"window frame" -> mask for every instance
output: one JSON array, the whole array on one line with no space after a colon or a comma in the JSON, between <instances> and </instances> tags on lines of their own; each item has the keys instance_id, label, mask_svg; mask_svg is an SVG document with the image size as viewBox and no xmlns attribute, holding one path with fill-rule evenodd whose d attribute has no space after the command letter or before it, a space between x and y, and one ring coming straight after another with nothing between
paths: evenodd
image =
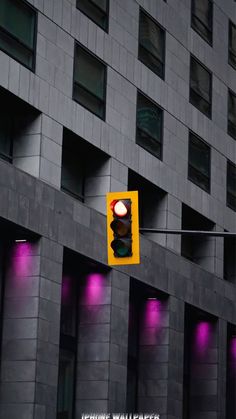
<instances>
[{"instance_id":1,"label":"window frame","mask_svg":"<svg viewBox=\"0 0 236 419\"><path fill-rule=\"evenodd\" d=\"M196 134L193 131L189 130L188 152L188 180L193 183L208 194L211 194L211 148L209 144ZM209 149L209 161L208 163L209 175L208 177L199 170L195 168L191 163L190 165L190 142L192 137L194 137L205 146ZM199 173L202 177L207 179L208 181L208 188L206 189L199 184L190 177L190 169L194 170L195 173Z\"/></svg>"},{"instance_id":2,"label":"window frame","mask_svg":"<svg viewBox=\"0 0 236 419\"><path fill-rule=\"evenodd\" d=\"M62 178L63 160L63 144L62 146L62 156L61 175L61 184L60 188L62 191L83 203L84 203L85 197L85 193L84 195L85 189L85 168L83 163L83 170L82 183L82 195L81 195L78 193L72 191L62 184ZM71 151L70 148L65 146L64 149Z\"/></svg>"},{"instance_id":3,"label":"window frame","mask_svg":"<svg viewBox=\"0 0 236 419\"><path fill-rule=\"evenodd\" d=\"M230 133L229 128L229 122L232 122L229 119L229 96L231 95L235 97L235 102L236 100L236 93L232 91L232 90L228 88L228 95L227 112L227 132L229 136L235 140L236 140L236 135L234 136ZM236 130L236 124L234 125L235 127L235 132Z\"/></svg>"},{"instance_id":4,"label":"window frame","mask_svg":"<svg viewBox=\"0 0 236 419\"><path fill-rule=\"evenodd\" d=\"M164 137L163 139L164 129L164 109L160 106L153 100L141 91L137 89L136 106L136 127L135 138L135 142L138 146L142 148L156 158L158 158L161 162L163 159L163 143ZM158 141L153 137L149 134L144 131L143 132L151 138L151 139L157 141L160 146L160 156L158 156L150 151L142 145L137 142L138 135L137 134L139 128L137 123L138 119L138 95L144 96L143 97L150 102L161 111L161 136L161 140L160 142Z\"/></svg>"},{"instance_id":5,"label":"window frame","mask_svg":"<svg viewBox=\"0 0 236 419\"><path fill-rule=\"evenodd\" d=\"M8 155L0 151L0 158L6 161L11 164L12 164L13 160L13 144L14 140L12 132L12 128L10 131L10 154Z\"/></svg>"},{"instance_id":6,"label":"window frame","mask_svg":"<svg viewBox=\"0 0 236 419\"><path fill-rule=\"evenodd\" d=\"M227 160L226 178L226 203L227 207L236 212L236 205L234 208L228 201L228 195L232 195L230 194L232 193L228 192L228 178L229 166L232 166L235 170L236 173L236 164L229 160ZM236 201L236 198L235 199Z\"/></svg>"},{"instance_id":7,"label":"window frame","mask_svg":"<svg viewBox=\"0 0 236 419\"><path fill-rule=\"evenodd\" d=\"M230 30L231 26L235 28L235 32L236 30L236 24L234 24L229 18L229 22L228 37L228 63L232 68L236 70L236 52L234 53L230 47ZM233 55L235 58L235 64L232 63L230 59L230 55ZM235 48L236 50L236 46L235 44Z\"/></svg>"},{"instance_id":8,"label":"window frame","mask_svg":"<svg viewBox=\"0 0 236 419\"><path fill-rule=\"evenodd\" d=\"M105 28L96 21L84 11L79 7L79 1L81 0L76 0L76 9L77 9L82 13L89 19L92 21L103 30L107 33L109 32L109 17L110 5L110 1L108 0L106 0L106 12L105 12L96 4L95 4L93 0L85 0L88 2L96 9L97 9L101 12L106 16L106 23Z\"/></svg>"},{"instance_id":9,"label":"window frame","mask_svg":"<svg viewBox=\"0 0 236 419\"><path fill-rule=\"evenodd\" d=\"M212 0L208 0L209 4L211 4L211 30L206 26L204 22L201 21L197 15L193 13L194 5L195 0L191 0L191 28L205 41L211 46L213 46L213 34L214 8L214 4ZM204 27L209 33L210 31L210 40L204 36L200 30L194 26L193 19L193 18L197 19Z\"/></svg>"},{"instance_id":10,"label":"window frame","mask_svg":"<svg viewBox=\"0 0 236 419\"><path fill-rule=\"evenodd\" d=\"M20 45L22 47L28 51L32 53L32 67L24 63L17 58L12 54L7 51L7 50L0 47L0 50L7 54L10 57L26 68L34 73L35 73L36 63L36 55L37 41L38 19L38 12L36 8L25 0L13 0L21 6L30 8L34 13L35 22L34 27L33 43L33 47L32 49L26 45L19 39L18 38L0 25L0 34L2 33L1 32L15 43Z\"/></svg>"},{"instance_id":11,"label":"window frame","mask_svg":"<svg viewBox=\"0 0 236 419\"><path fill-rule=\"evenodd\" d=\"M190 54L190 63L189 70L190 74L189 79L189 101L193 107L194 106L197 109L204 115L210 119L212 119L212 89L213 79L212 81L213 76L212 72L201 62L197 59L194 55ZM210 90L209 94L210 98L210 102L207 102L205 98L204 98L197 92L191 88L191 80L192 80L191 76L192 60L193 60L205 70L209 74L210 78ZM195 105L191 99L191 93L192 89L195 95L196 94L199 98L203 100L210 105L210 109L209 114L208 114L204 112L198 107Z\"/></svg>"},{"instance_id":12,"label":"window frame","mask_svg":"<svg viewBox=\"0 0 236 419\"><path fill-rule=\"evenodd\" d=\"M163 26L158 23L148 12L141 7L139 9L139 23L138 44L138 60L148 68L155 74L163 80L165 80L165 72L166 52L166 31ZM141 44L140 39L140 27L141 13L143 13L149 19L158 27L163 31L163 61L161 62L159 58L156 56L144 46ZM140 56L140 49L142 48L156 60L162 65L163 69L162 74L160 74L157 72L155 72L151 66L145 62L144 62Z\"/></svg>"},{"instance_id":13,"label":"window frame","mask_svg":"<svg viewBox=\"0 0 236 419\"><path fill-rule=\"evenodd\" d=\"M106 117L107 87L107 64L96 55L83 45L77 41L75 41L74 48L74 54L73 73L72 94L72 99L81 106L103 121L106 121ZM92 57L98 61L103 65L105 69L104 74L104 78L103 95L104 99L103 100L98 97L81 84L75 81L75 76L76 58L75 60L76 54L76 48L78 47L82 50L87 54L92 56ZM87 93L91 94L94 98L103 103L104 107L102 116L99 115L94 112L89 108L80 102L76 99L74 91L74 85L77 85Z\"/></svg>"}]
</instances>

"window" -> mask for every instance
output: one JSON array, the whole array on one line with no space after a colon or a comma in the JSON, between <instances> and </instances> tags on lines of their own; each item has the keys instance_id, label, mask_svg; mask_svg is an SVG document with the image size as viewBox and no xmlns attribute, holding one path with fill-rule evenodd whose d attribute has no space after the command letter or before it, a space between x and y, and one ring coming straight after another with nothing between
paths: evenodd
<instances>
[{"instance_id":1,"label":"window","mask_svg":"<svg viewBox=\"0 0 236 419\"><path fill-rule=\"evenodd\" d=\"M211 116L211 73L207 70L195 59L191 56L190 73L190 102L202 112L209 117Z\"/></svg>"},{"instance_id":2,"label":"window","mask_svg":"<svg viewBox=\"0 0 236 419\"><path fill-rule=\"evenodd\" d=\"M214 272L215 266L215 241L210 239L206 236L190 235L181 235L181 255L195 263L201 266L205 269L211 272ZM210 231L214 231L216 225L210 220L186 205L182 204L182 230Z\"/></svg>"},{"instance_id":3,"label":"window","mask_svg":"<svg viewBox=\"0 0 236 419\"><path fill-rule=\"evenodd\" d=\"M213 4L211 0L192 0L192 22L191 20L192 27L197 33L209 43L212 44L212 40L213 18Z\"/></svg>"},{"instance_id":4,"label":"window","mask_svg":"<svg viewBox=\"0 0 236 419\"><path fill-rule=\"evenodd\" d=\"M12 137L13 133L12 132L12 122L10 118L7 114L1 113L0 114L0 157L10 162L12 161L12 145L13 147Z\"/></svg>"},{"instance_id":5,"label":"window","mask_svg":"<svg viewBox=\"0 0 236 419\"><path fill-rule=\"evenodd\" d=\"M236 211L236 164L235 166L232 162L228 161L227 164L227 206L228 206L235 211Z\"/></svg>"},{"instance_id":6,"label":"window","mask_svg":"<svg viewBox=\"0 0 236 419\"><path fill-rule=\"evenodd\" d=\"M229 22L229 64L235 68L236 70L236 26L231 22Z\"/></svg>"},{"instance_id":7,"label":"window","mask_svg":"<svg viewBox=\"0 0 236 419\"><path fill-rule=\"evenodd\" d=\"M161 159L162 153L162 129L163 111L157 105L147 98L140 93L138 93L137 100L137 118L136 139L136 143L138 144L152 154Z\"/></svg>"},{"instance_id":8,"label":"window","mask_svg":"<svg viewBox=\"0 0 236 419\"><path fill-rule=\"evenodd\" d=\"M77 8L90 18L92 20L103 29L106 31L108 30L108 16L109 0L77 0Z\"/></svg>"},{"instance_id":9,"label":"window","mask_svg":"<svg viewBox=\"0 0 236 419\"><path fill-rule=\"evenodd\" d=\"M141 61L155 73L160 77L164 79L164 67L165 45L165 33L163 29L151 18L147 14L140 10L139 35L139 60Z\"/></svg>"},{"instance_id":10,"label":"window","mask_svg":"<svg viewBox=\"0 0 236 419\"><path fill-rule=\"evenodd\" d=\"M197 137L194 134L190 133L189 140L189 153L188 174L188 178L194 183L204 190L208 192L210 191L210 147L205 143Z\"/></svg>"},{"instance_id":11,"label":"window","mask_svg":"<svg viewBox=\"0 0 236 419\"><path fill-rule=\"evenodd\" d=\"M228 94L228 134L234 138L235 140L236 138L236 96L233 92L229 91Z\"/></svg>"},{"instance_id":12,"label":"window","mask_svg":"<svg viewBox=\"0 0 236 419\"><path fill-rule=\"evenodd\" d=\"M235 259L236 251L236 237L225 237L224 240L224 258L223 256L224 264L224 279L235 284L236 284L236 257Z\"/></svg>"},{"instance_id":13,"label":"window","mask_svg":"<svg viewBox=\"0 0 236 419\"><path fill-rule=\"evenodd\" d=\"M105 106L106 84L106 66L98 59L92 55L83 48L76 44L75 51L74 74L74 80L73 97L76 101L99 117L105 120Z\"/></svg>"},{"instance_id":14,"label":"window","mask_svg":"<svg viewBox=\"0 0 236 419\"><path fill-rule=\"evenodd\" d=\"M75 198L96 209L96 201L98 202L104 194L104 173L107 172L108 162L110 157L105 153L64 127L63 132L62 161L61 176L61 189Z\"/></svg>"},{"instance_id":15,"label":"window","mask_svg":"<svg viewBox=\"0 0 236 419\"><path fill-rule=\"evenodd\" d=\"M34 9L23 0L0 0L0 48L22 64L31 70L34 70L35 60L36 25L36 13Z\"/></svg>"},{"instance_id":16,"label":"window","mask_svg":"<svg viewBox=\"0 0 236 419\"><path fill-rule=\"evenodd\" d=\"M61 187L64 191L69 193L74 196L78 199L82 201L84 200L84 162L80 155L80 151L73 140L70 141L70 139L68 136L68 140L63 138L62 168L61 179Z\"/></svg>"}]
</instances>

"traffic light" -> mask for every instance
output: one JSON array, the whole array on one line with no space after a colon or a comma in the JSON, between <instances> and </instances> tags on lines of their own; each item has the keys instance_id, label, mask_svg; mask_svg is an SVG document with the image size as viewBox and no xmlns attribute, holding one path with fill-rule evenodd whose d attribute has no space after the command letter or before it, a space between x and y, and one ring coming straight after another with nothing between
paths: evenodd
<instances>
[{"instance_id":1,"label":"traffic light","mask_svg":"<svg viewBox=\"0 0 236 419\"><path fill-rule=\"evenodd\" d=\"M126 192L112 192L107 194L107 240L108 262L109 265L121 265L136 264L140 263L139 244L139 233L138 210L138 191L128 191Z\"/></svg>"}]
</instances>

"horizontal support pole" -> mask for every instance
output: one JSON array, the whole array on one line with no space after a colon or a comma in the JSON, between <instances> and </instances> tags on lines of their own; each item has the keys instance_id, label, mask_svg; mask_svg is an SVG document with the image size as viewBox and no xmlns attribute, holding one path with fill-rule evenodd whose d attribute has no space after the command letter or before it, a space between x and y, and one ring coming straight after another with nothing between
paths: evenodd
<instances>
[{"instance_id":1,"label":"horizontal support pole","mask_svg":"<svg viewBox=\"0 0 236 419\"><path fill-rule=\"evenodd\" d=\"M204 236L223 237L236 237L236 232L225 232L197 230L177 230L165 229L145 228L141 228L139 229L140 233L152 233L169 234L178 235L199 236Z\"/></svg>"}]
</instances>

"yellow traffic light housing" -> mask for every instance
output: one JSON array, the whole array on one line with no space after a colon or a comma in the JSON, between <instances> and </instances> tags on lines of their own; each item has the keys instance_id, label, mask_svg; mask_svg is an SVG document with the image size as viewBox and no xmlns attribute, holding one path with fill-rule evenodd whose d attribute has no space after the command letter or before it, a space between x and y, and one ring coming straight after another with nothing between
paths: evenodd
<instances>
[{"instance_id":1,"label":"yellow traffic light housing","mask_svg":"<svg viewBox=\"0 0 236 419\"><path fill-rule=\"evenodd\" d=\"M108 263L110 265L117 265L140 264L139 236L139 224L138 201L138 191L128 191L126 192L112 192L107 194L107 241Z\"/></svg>"}]
</instances>

